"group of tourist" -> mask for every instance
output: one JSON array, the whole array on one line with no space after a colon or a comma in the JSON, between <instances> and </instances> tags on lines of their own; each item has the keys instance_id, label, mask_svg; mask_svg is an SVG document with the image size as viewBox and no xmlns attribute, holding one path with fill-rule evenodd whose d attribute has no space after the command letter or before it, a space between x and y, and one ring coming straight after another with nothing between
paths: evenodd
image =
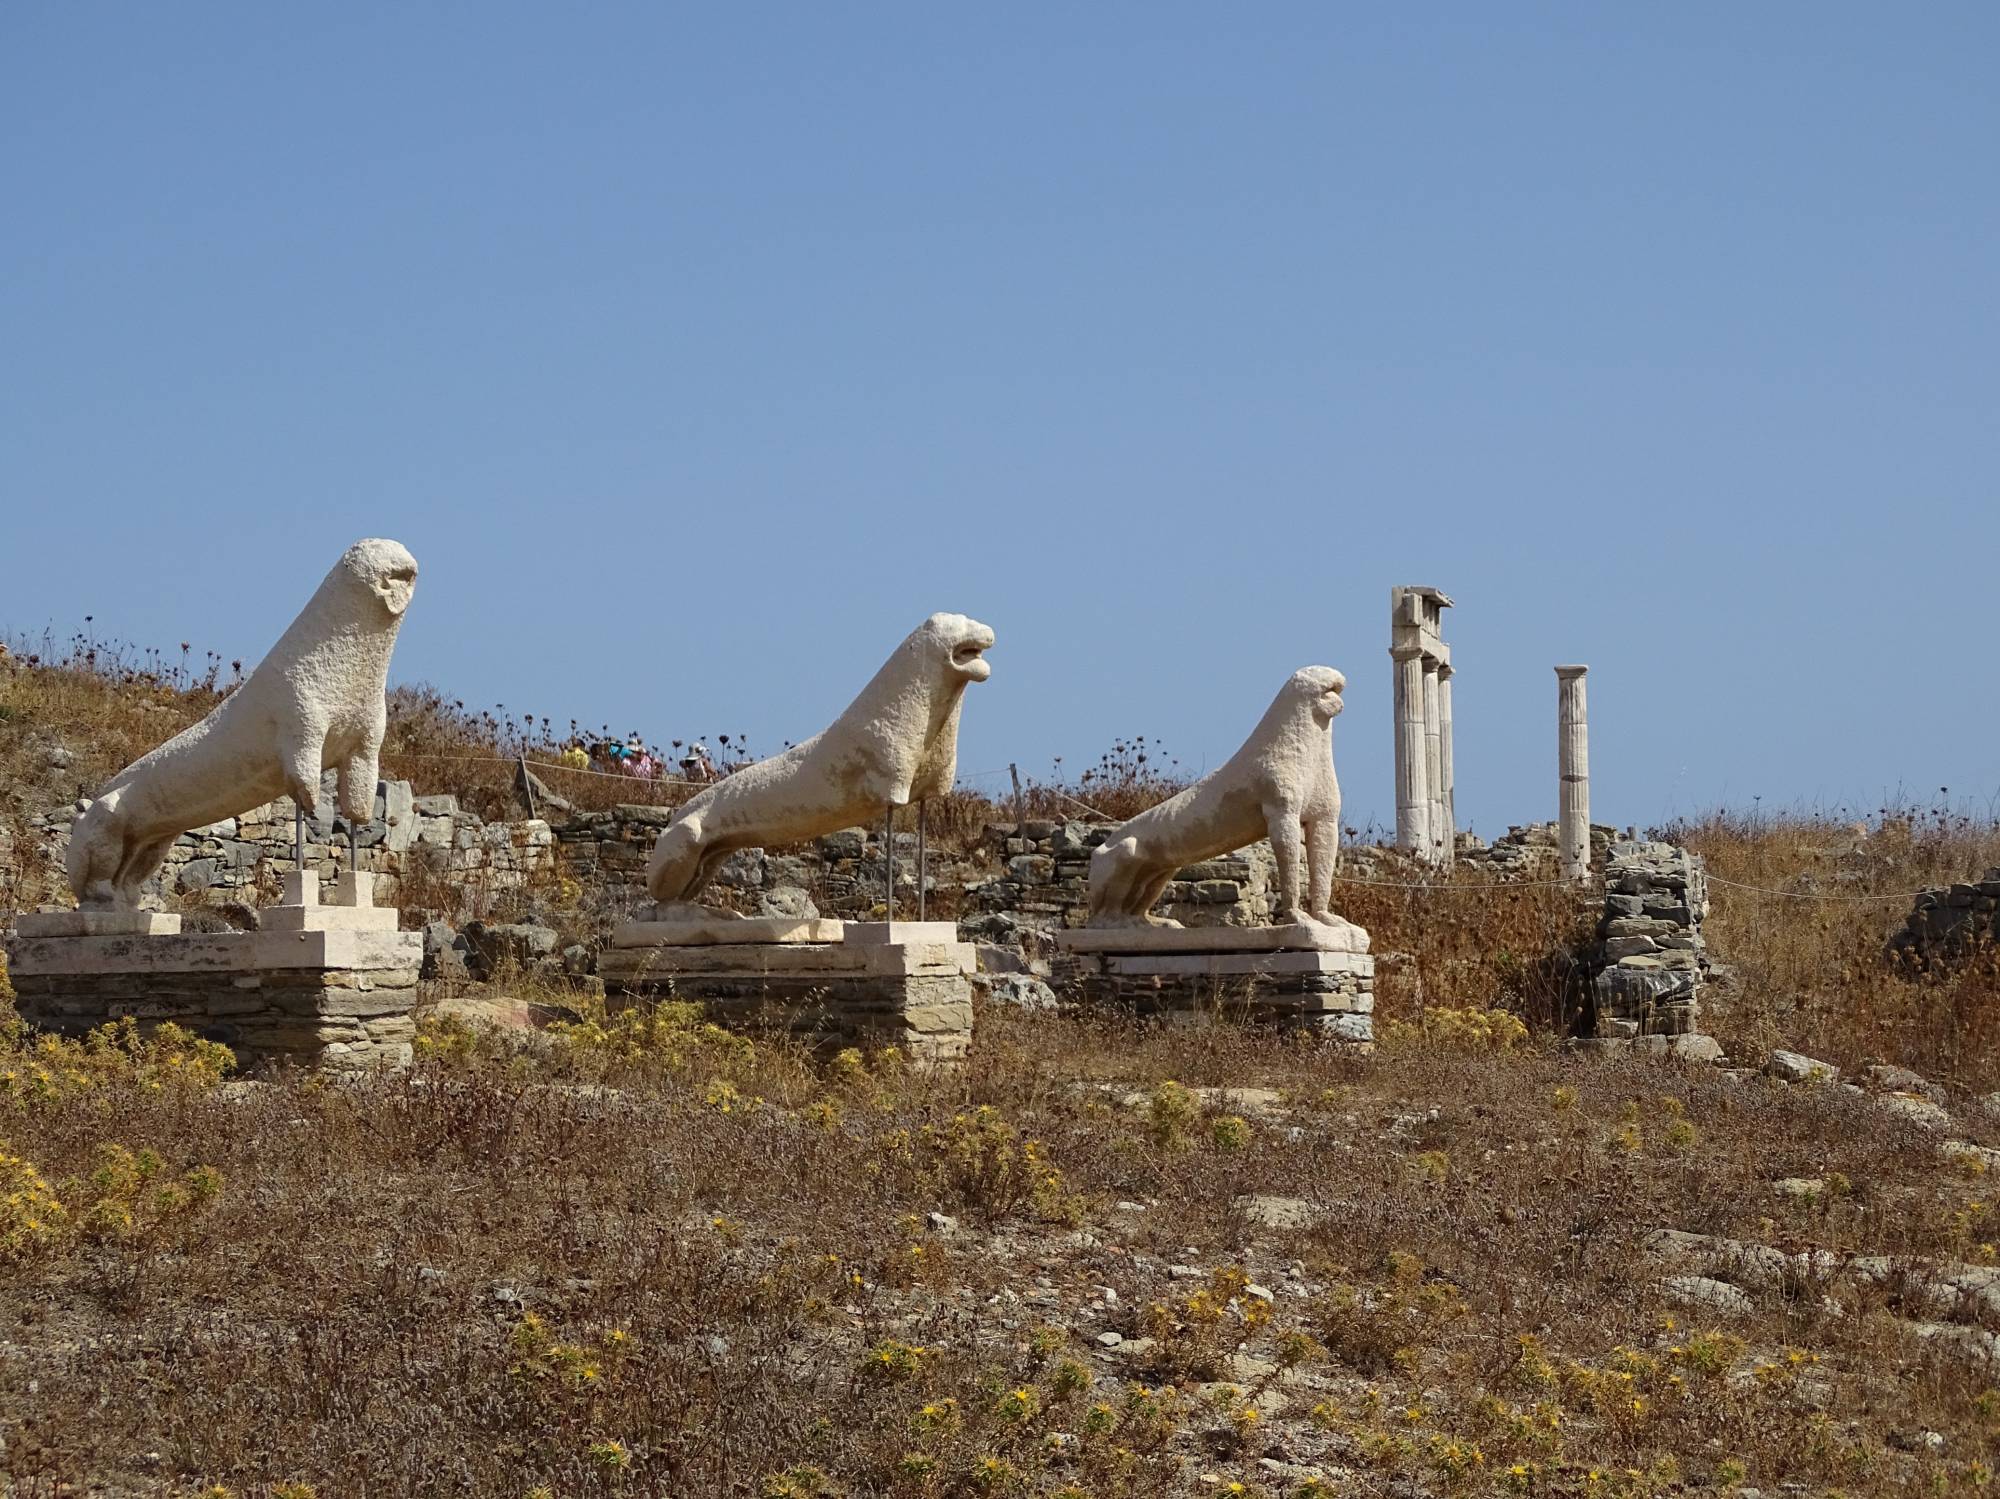
<instances>
[{"instance_id":1,"label":"group of tourist","mask_svg":"<svg viewBox=\"0 0 2000 1499\"><path fill-rule=\"evenodd\" d=\"M698 742L689 747L676 763L667 759L664 752L656 754L641 737L635 735L624 741L605 739L588 744L581 738L570 739L557 759L566 768L629 776L640 779L677 779L699 783L707 783L721 778L722 773L711 759L705 746Z\"/></svg>"}]
</instances>

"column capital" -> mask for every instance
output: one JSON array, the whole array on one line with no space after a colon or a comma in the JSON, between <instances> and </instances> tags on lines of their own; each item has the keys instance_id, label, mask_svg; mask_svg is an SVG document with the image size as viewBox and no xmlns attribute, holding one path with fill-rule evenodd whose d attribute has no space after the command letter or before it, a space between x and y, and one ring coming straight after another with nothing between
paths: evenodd
<instances>
[{"instance_id":1,"label":"column capital","mask_svg":"<svg viewBox=\"0 0 2000 1499\"><path fill-rule=\"evenodd\" d=\"M1390 647L1392 658L1399 663L1423 657L1427 654L1420 645L1411 644L1407 645L1397 644Z\"/></svg>"},{"instance_id":2,"label":"column capital","mask_svg":"<svg viewBox=\"0 0 2000 1499\"><path fill-rule=\"evenodd\" d=\"M1572 680L1583 677L1589 669L1588 665L1576 664L1558 665L1553 669L1561 680Z\"/></svg>"}]
</instances>

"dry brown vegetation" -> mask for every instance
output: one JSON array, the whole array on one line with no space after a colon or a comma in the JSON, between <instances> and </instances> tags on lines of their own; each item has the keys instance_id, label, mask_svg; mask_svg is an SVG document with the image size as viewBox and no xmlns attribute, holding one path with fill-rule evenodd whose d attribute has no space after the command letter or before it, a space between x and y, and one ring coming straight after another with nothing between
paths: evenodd
<instances>
[{"instance_id":1,"label":"dry brown vegetation","mask_svg":"<svg viewBox=\"0 0 2000 1499\"><path fill-rule=\"evenodd\" d=\"M1924 974L1887 962L1884 944L1909 913L1911 892L1974 878L2000 862L2000 830L1991 819L1939 807L1882 809L1866 820L1805 812L1776 816L1711 815L1664 831L1702 856L1715 883L1707 935L1711 950L1736 972L1728 1003L1712 1013L1713 1027L1737 1055L1759 1057L1776 1044L1849 1066L1882 1059L1983 1091L2000 1085L2000 973L1990 952L1941 972Z\"/></svg>"},{"instance_id":2,"label":"dry brown vegetation","mask_svg":"<svg viewBox=\"0 0 2000 1499\"><path fill-rule=\"evenodd\" d=\"M186 1043L115 1041L89 1054L9 1044L0 1099L8 1216L0 1221L0 1469L16 1494L961 1495L1662 1494L1801 1484L1805 1493L1971 1493L1993 1464L2000 1405L1988 1368L1918 1340L1910 1284L1795 1275L1757 1291L1746 1315L1694 1314L1665 1302L1643 1236L1658 1226L1919 1262L1993 1258L1989 1183L1864 1098L1654 1064L1581 1060L1475 1027L1402 1040L1373 1060L1216 1027L1173 1031L985 1013L970 1069L937 1078L851 1055L827 1065L706 1031L671 1010L512 1043L443 1026L414 1071L341 1086L298 1075L229 1086ZM1809 1174L1830 1185L1814 1198L1779 1196L1773 1180Z\"/></svg>"}]
</instances>

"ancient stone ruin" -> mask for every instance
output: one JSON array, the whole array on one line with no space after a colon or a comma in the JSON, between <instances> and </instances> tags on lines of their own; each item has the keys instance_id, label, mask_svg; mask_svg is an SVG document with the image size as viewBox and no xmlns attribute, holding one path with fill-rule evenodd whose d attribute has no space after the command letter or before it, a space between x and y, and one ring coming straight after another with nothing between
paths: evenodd
<instances>
[{"instance_id":1,"label":"ancient stone ruin","mask_svg":"<svg viewBox=\"0 0 2000 1499\"><path fill-rule=\"evenodd\" d=\"M1452 729L1451 654L1441 635L1442 610L1452 606L1452 600L1435 588L1410 586L1391 589L1392 658L1395 664L1393 709L1395 728L1396 847L1433 863L1449 866L1456 855Z\"/></svg>"},{"instance_id":2,"label":"ancient stone ruin","mask_svg":"<svg viewBox=\"0 0 2000 1499\"><path fill-rule=\"evenodd\" d=\"M1599 926L1601 966L1592 983L1595 1035L1601 1039L1626 1040L1643 1037L1677 1037L1697 1032L1702 988L1709 969L1701 928L1708 908L1707 877L1701 860L1680 847L1660 842L1626 841L1611 844L1606 856L1604 913Z\"/></svg>"},{"instance_id":3,"label":"ancient stone ruin","mask_svg":"<svg viewBox=\"0 0 2000 1499\"><path fill-rule=\"evenodd\" d=\"M1926 969L1944 968L1991 948L2000 938L2000 868L1992 868L1979 879L1927 890L1918 896L1904 925L1892 936L1888 945L1891 954L1915 967Z\"/></svg>"}]
</instances>

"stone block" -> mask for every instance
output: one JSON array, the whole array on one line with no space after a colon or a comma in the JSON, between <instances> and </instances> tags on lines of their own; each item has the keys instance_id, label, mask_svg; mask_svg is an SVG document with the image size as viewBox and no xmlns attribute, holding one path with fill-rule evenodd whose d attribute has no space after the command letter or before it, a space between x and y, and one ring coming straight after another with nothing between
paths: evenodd
<instances>
[{"instance_id":1,"label":"stone block","mask_svg":"<svg viewBox=\"0 0 2000 1499\"><path fill-rule=\"evenodd\" d=\"M244 1067L278 1058L338 1070L408 1062L422 943L416 933L255 933L20 938L10 945L10 968L20 1014L32 1024L72 1035L127 1016L149 1025L172 1021L232 1047Z\"/></svg>"},{"instance_id":2,"label":"stone block","mask_svg":"<svg viewBox=\"0 0 2000 1499\"><path fill-rule=\"evenodd\" d=\"M395 932L398 928L398 912L393 908L305 905L280 905L262 909L259 913L260 929L269 932L337 931L344 932Z\"/></svg>"},{"instance_id":3,"label":"stone block","mask_svg":"<svg viewBox=\"0 0 2000 1499\"><path fill-rule=\"evenodd\" d=\"M1096 955L1105 973L1136 976L1153 975L1176 977L1317 974L1373 975L1373 959L1366 954L1322 951L1240 952L1107 954Z\"/></svg>"},{"instance_id":4,"label":"stone block","mask_svg":"<svg viewBox=\"0 0 2000 1499\"><path fill-rule=\"evenodd\" d=\"M689 915L655 919L639 919L619 924L612 932L611 945L616 948L686 947L717 945L774 944L825 944L842 942L846 925L838 919L800 918L780 915L744 918L717 915L707 918Z\"/></svg>"},{"instance_id":5,"label":"stone block","mask_svg":"<svg viewBox=\"0 0 2000 1499\"><path fill-rule=\"evenodd\" d=\"M845 922L844 934L837 938L851 945L877 947L893 944L916 945L923 944L958 943L957 925L952 922L924 921Z\"/></svg>"},{"instance_id":6,"label":"stone block","mask_svg":"<svg viewBox=\"0 0 2000 1499\"><path fill-rule=\"evenodd\" d=\"M1182 928L1154 926L1112 927L1086 927L1056 934L1057 945L1072 952L1163 953L1195 953L1297 951L1368 952L1368 932L1350 922L1335 926L1314 923L1283 926Z\"/></svg>"},{"instance_id":7,"label":"stone block","mask_svg":"<svg viewBox=\"0 0 2000 1499\"><path fill-rule=\"evenodd\" d=\"M54 938L139 935L146 936L179 934L183 922L179 914L141 911L70 910L54 912L25 912L16 917L16 931L22 938Z\"/></svg>"},{"instance_id":8,"label":"stone block","mask_svg":"<svg viewBox=\"0 0 2000 1499\"><path fill-rule=\"evenodd\" d=\"M971 944L953 942L912 944L796 943L714 944L673 947L613 947L599 954L599 971L613 1006L667 997L700 1003L714 1023L758 1033L778 1032L823 1045L899 1046L920 1063L943 1064L962 1058L969 1045L972 1021L971 982L976 957Z\"/></svg>"}]
</instances>

